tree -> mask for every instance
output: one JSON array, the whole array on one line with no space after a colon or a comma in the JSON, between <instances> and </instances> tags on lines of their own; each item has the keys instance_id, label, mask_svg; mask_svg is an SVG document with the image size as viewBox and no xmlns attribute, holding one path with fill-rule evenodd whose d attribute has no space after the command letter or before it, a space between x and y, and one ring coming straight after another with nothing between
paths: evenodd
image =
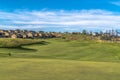
<instances>
[{"instance_id":1,"label":"tree","mask_svg":"<svg viewBox=\"0 0 120 80\"><path fill-rule=\"evenodd\" d=\"M103 32L101 31L99 33L101 37L103 34Z\"/></svg>"},{"instance_id":2,"label":"tree","mask_svg":"<svg viewBox=\"0 0 120 80\"><path fill-rule=\"evenodd\" d=\"M85 31L84 29L82 32L83 35L86 35L87 33L86 29Z\"/></svg>"}]
</instances>

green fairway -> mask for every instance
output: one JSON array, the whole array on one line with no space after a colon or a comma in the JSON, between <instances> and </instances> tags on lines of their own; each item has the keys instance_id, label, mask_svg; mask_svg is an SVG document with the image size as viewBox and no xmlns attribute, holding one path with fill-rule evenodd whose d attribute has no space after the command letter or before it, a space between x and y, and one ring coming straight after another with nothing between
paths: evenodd
<instances>
[{"instance_id":1,"label":"green fairway","mask_svg":"<svg viewBox=\"0 0 120 80\"><path fill-rule=\"evenodd\" d=\"M35 44L32 44L28 43L27 45L27 40L25 45L23 43L24 39L22 42L23 45L20 45L19 47L13 48L15 47L4 48L0 48L0 80L120 80L120 44L118 43L105 42L91 41L70 41L58 39L45 39L47 40L41 39L35 40ZM21 43L21 41L17 40L17 42ZM34 43L34 40L31 42ZM11 53L11 56L8 54ZM28 40L30 42L31 40ZM36 42L36 41L37 41L37 45Z\"/></svg>"},{"instance_id":2,"label":"green fairway","mask_svg":"<svg viewBox=\"0 0 120 80\"><path fill-rule=\"evenodd\" d=\"M119 80L120 78L120 65L119 63L105 62L98 62L80 61L65 60L61 60L39 59L26 59L18 58L20 59L13 58L15 59L5 58L1 58L0 63L0 80Z\"/></svg>"}]
</instances>

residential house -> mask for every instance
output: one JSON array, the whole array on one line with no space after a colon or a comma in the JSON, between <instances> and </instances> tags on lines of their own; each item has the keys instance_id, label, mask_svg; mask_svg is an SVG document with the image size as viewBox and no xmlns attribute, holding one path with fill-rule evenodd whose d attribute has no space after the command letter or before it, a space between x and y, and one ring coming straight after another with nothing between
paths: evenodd
<instances>
[{"instance_id":1,"label":"residential house","mask_svg":"<svg viewBox=\"0 0 120 80\"><path fill-rule=\"evenodd\" d=\"M28 38L34 38L33 34L30 32L28 32L27 35Z\"/></svg>"},{"instance_id":2,"label":"residential house","mask_svg":"<svg viewBox=\"0 0 120 80\"><path fill-rule=\"evenodd\" d=\"M10 37L10 33L8 32L4 32L4 37L9 38Z\"/></svg>"},{"instance_id":3,"label":"residential house","mask_svg":"<svg viewBox=\"0 0 120 80\"><path fill-rule=\"evenodd\" d=\"M18 38L16 34L12 34L11 37L12 38Z\"/></svg>"}]
</instances>

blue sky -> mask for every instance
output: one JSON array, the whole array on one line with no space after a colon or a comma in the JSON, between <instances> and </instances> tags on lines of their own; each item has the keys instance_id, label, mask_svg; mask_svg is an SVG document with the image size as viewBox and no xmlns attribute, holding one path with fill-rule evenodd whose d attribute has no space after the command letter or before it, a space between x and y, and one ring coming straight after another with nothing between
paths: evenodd
<instances>
[{"instance_id":1,"label":"blue sky","mask_svg":"<svg viewBox=\"0 0 120 80\"><path fill-rule=\"evenodd\" d=\"M118 0L0 0L0 29L29 29L36 30L55 31L80 31L83 29L95 31L111 29L120 29L120 1Z\"/></svg>"}]
</instances>

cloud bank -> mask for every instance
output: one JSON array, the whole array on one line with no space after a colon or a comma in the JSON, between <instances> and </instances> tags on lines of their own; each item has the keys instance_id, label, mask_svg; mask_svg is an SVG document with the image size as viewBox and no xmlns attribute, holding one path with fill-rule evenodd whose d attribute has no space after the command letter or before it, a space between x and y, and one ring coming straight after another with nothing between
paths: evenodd
<instances>
[{"instance_id":1,"label":"cloud bank","mask_svg":"<svg viewBox=\"0 0 120 80\"><path fill-rule=\"evenodd\" d=\"M80 31L84 29L88 30L92 30L94 31L98 30L115 29L120 29L120 14L118 13L107 11L98 9L96 10L79 10L67 11L63 10L55 11L49 11L45 10L39 11L25 11L7 12L0 12L0 29L29 29L51 31Z\"/></svg>"}]
</instances>

